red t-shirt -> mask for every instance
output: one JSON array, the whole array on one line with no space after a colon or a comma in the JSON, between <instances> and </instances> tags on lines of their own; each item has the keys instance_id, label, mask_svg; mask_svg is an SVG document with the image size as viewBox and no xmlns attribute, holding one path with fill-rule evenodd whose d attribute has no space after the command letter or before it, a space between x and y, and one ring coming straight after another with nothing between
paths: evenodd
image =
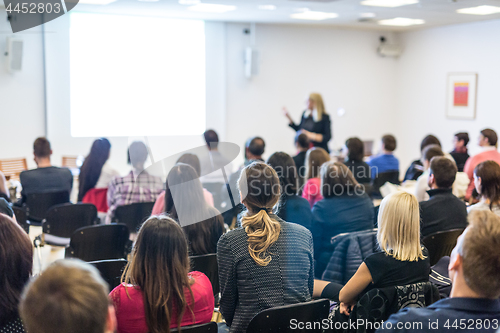
<instances>
[{"instance_id":1,"label":"red t-shirt","mask_svg":"<svg viewBox=\"0 0 500 333\"><path fill-rule=\"evenodd\" d=\"M322 195L321 194L321 180L318 178L310 178L306 183L303 189L302 196L303 197L308 200L309 203L311 208L313 207L315 203L323 199Z\"/></svg>"},{"instance_id":2,"label":"red t-shirt","mask_svg":"<svg viewBox=\"0 0 500 333\"><path fill-rule=\"evenodd\" d=\"M146 323L142 291L137 287L121 284L111 291L109 296L114 305L117 319L117 333L148 333L149 331ZM214 298L211 284L207 276L200 272L195 271L188 274L195 281L191 286L194 299L194 308L188 288L185 289L185 295L188 305L186 309L181 322L181 326L186 326L210 322L214 311ZM171 309L171 318L177 318L177 309ZM170 328L177 328L176 319L171 322ZM190 310L190 308L193 310L194 316Z\"/></svg>"}]
</instances>

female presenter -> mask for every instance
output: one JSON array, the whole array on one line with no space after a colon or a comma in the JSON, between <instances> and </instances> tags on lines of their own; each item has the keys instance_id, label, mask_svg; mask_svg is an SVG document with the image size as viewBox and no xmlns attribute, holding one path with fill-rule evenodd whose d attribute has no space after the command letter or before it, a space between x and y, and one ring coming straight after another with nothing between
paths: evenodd
<instances>
[{"instance_id":1,"label":"female presenter","mask_svg":"<svg viewBox=\"0 0 500 333\"><path fill-rule=\"evenodd\" d=\"M328 146L328 142L331 138L331 124L329 116L325 111L323 100L320 94L316 93L311 93L307 102L307 109L303 112L301 120L299 125L295 124L288 111L285 107L283 110L285 115L290 121L289 126L298 131L307 135L313 146L320 147L329 152Z\"/></svg>"}]
</instances>

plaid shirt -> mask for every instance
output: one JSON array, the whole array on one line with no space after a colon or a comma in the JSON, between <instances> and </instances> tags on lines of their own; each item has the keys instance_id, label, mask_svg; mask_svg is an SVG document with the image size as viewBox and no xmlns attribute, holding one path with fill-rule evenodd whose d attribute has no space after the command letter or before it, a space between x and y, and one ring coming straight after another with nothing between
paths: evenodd
<instances>
[{"instance_id":1,"label":"plaid shirt","mask_svg":"<svg viewBox=\"0 0 500 333\"><path fill-rule=\"evenodd\" d=\"M106 223L110 223L113 217L115 209L120 206L141 202L154 202L162 191L164 184L160 177L153 176L143 170L137 177L137 171L133 170L127 175L123 177L116 177L109 183L107 195L109 208L107 216Z\"/></svg>"}]
</instances>

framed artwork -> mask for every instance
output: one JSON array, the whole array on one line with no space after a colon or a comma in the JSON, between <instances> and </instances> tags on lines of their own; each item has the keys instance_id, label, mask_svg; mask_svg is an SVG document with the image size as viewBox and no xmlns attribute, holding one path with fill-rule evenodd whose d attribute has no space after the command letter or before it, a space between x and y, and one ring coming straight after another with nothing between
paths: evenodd
<instances>
[{"instance_id":1,"label":"framed artwork","mask_svg":"<svg viewBox=\"0 0 500 333\"><path fill-rule=\"evenodd\" d=\"M477 73L452 73L448 75L447 84L447 102L446 115L448 118L465 119L474 119L476 111L477 76Z\"/></svg>"}]
</instances>

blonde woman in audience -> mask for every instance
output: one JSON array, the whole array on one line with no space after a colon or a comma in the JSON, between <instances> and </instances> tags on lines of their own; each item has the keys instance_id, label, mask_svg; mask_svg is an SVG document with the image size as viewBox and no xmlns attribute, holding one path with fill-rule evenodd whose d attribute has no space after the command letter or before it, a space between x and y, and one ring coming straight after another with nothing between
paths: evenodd
<instances>
[{"instance_id":1,"label":"blonde woman in audience","mask_svg":"<svg viewBox=\"0 0 500 333\"><path fill-rule=\"evenodd\" d=\"M247 210L241 219L242 227L230 231L221 237L218 244L217 253L221 293L220 308L226 322L219 327L219 332L227 331L230 325L229 332L245 332L250 321L256 314L265 309L278 306L309 301L312 294L314 281L313 270L313 243L311 233L304 227L294 223L288 223L282 220L273 213L280 199L280 182L274 169L265 163L254 162L243 169L238 184L242 200Z\"/></svg>"},{"instance_id":2,"label":"blonde woman in audience","mask_svg":"<svg viewBox=\"0 0 500 333\"><path fill-rule=\"evenodd\" d=\"M122 279L122 283L110 293L110 298L115 307L118 333L170 333L169 329L210 322L214 307L214 298L211 284L208 278L201 272L190 272L190 263L188 255L188 247L182 228L172 219L165 216L152 216L142 225L132 251L132 259L126 266Z\"/></svg>"},{"instance_id":3,"label":"blonde woman in audience","mask_svg":"<svg viewBox=\"0 0 500 333\"><path fill-rule=\"evenodd\" d=\"M476 166L474 170L473 179L476 191L478 192L480 199L478 203L473 205L468 208L468 212L479 210L489 210L500 216L500 165L494 161L490 160L481 163Z\"/></svg>"},{"instance_id":4,"label":"blonde woman in audience","mask_svg":"<svg viewBox=\"0 0 500 333\"><path fill-rule=\"evenodd\" d=\"M323 199L321 192L321 188L320 169L322 164L330 160L330 157L326 150L316 147L307 151L305 164L306 166L306 178L307 180L304 186L302 193L302 197L308 200L311 208L313 207L315 203Z\"/></svg>"},{"instance_id":5,"label":"blonde woman in audience","mask_svg":"<svg viewBox=\"0 0 500 333\"><path fill-rule=\"evenodd\" d=\"M315 287L314 296L329 298L340 303L340 312L345 315L349 315L351 310L361 295L374 288L380 288L394 286L399 286L428 281L430 270L430 260L426 249L420 244L420 223L419 204L414 195L404 192L396 192L384 198L381 203L378 218L377 240L380 251L368 256L360 266L354 276L343 286L336 283L329 283L325 281L315 281Z\"/></svg>"}]
</instances>

